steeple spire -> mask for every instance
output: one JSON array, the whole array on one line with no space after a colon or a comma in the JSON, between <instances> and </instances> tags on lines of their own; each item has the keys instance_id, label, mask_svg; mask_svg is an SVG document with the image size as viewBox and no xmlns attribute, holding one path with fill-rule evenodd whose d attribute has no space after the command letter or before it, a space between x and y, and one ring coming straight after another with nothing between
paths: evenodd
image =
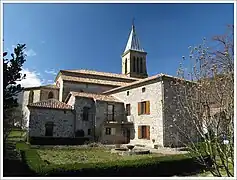
<instances>
[{"instance_id":1,"label":"steeple spire","mask_svg":"<svg viewBox=\"0 0 237 180\"><path fill-rule=\"evenodd\" d=\"M132 23L132 27L127 43L126 47L124 51L124 53L128 51L129 50L133 50L137 51L144 52L143 48L141 47L140 42L137 36L135 29L134 20L135 20L133 17Z\"/></svg>"}]
</instances>

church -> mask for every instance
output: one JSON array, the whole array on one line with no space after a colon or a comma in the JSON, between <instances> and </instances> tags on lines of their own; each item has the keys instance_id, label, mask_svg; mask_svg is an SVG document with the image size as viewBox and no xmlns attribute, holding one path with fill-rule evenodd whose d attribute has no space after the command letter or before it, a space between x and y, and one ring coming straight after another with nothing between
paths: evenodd
<instances>
[{"instance_id":1,"label":"church","mask_svg":"<svg viewBox=\"0 0 237 180\"><path fill-rule=\"evenodd\" d=\"M79 69L75 70L60 70L56 76L54 84L35 87L25 88L23 98L23 113L27 116L28 120L29 137L39 137L69 138L86 137L91 141L109 144L124 143L139 144L149 146L157 145L162 147L177 144L178 140L170 137L170 126L172 119L163 108L169 104L173 94L166 90L171 88L170 83L175 77L163 74L159 74L149 77L147 71L146 58L147 52L145 52L140 43L134 25L132 25L131 31L124 51L121 57L122 65L122 74Z\"/></svg>"}]
</instances>

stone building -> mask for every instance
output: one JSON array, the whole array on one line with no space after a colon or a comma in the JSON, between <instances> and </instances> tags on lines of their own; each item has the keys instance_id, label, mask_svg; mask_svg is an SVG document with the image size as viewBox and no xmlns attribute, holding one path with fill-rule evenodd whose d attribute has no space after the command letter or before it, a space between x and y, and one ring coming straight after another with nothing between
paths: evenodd
<instances>
[{"instance_id":1,"label":"stone building","mask_svg":"<svg viewBox=\"0 0 237 180\"><path fill-rule=\"evenodd\" d=\"M97 141L105 143L116 143L120 142L125 143L142 144L150 146L155 144L161 146L168 146L172 144L177 144L177 140L171 138L168 129L171 119L169 119L164 110L164 106L168 105L165 96L173 96L163 89L170 88L167 84L175 78L161 73L154 76L148 77L146 62L146 56L147 54L141 46L135 30L135 26L133 24L126 47L122 55L122 74L118 74L105 72L100 72L88 70L60 70L55 79L55 85L49 85L37 87L26 88L24 92L23 110L29 120L29 137L44 137L48 136L55 137L69 137L73 138L79 136L89 137L92 141Z\"/></svg>"}]
</instances>

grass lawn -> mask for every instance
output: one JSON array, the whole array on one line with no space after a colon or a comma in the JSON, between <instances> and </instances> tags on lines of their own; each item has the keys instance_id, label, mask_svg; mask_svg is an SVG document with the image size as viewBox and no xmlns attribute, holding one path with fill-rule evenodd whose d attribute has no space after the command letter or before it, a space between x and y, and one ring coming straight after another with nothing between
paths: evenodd
<instances>
[{"instance_id":1,"label":"grass lawn","mask_svg":"<svg viewBox=\"0 0 237 180\"><path fill-rule=\"evenodd\" d=\"M101 162L116 161L131 160L140 159L144 159L156 157L163 156L162 154L156 154L138 155L126 156L128 155L123 156L116 154L111 154L110 150L105 148L98 148L92 147L94 148L84 148L64 149L55 149L57 148L51 149L37 149L37 151L40 156L42 160L46 160L51 163L54 164L59 164L80 163L96 163Z\"/></svg>"},{"instance_id":2,"label":"grass lawn","mask_svg":"<svg viewBox=\"0 0 237 180\"><path fill-rule=\"evenodd\" d=\"M117 172L122 174L135 176L141 172L141 178L143 175L148 176L155 172L160 172L157 174L164 172L163 175L168 174L172 176L174 175L178 176L179 172L186 169L189 169L191 163L186 161L187 157L181 157L184 155L166 156L162 154L154 154L125 156L121 156L117 154L111 154L110 149L103 147L94 147L72 146L55 146L51 147L43 146L33 146L27 145L24 141L24 132L15 129L9 136L8 141L11 146L9 149L7 154L13 154L14 160L7 160L4 166L4 174L8 176L52 176L84 176L93 176L93 173L99 176L105 176L111 173L117 176ZM194 172L186 176L206 177L212 176L210 172L206 171L205 173L198 172ZM19 150L25 151L25 158L19 157ZM181 160L184 159L184 162L177 162ZM171 171L174 171L172 175Z\"/></svg>"}]
</instances>

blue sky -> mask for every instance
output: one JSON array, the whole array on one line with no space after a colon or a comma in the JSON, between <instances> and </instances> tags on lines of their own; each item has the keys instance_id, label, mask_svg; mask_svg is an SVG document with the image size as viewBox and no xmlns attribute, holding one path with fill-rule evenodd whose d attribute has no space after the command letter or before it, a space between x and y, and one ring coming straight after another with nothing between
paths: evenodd
<instances>
[{"instance_id":1,"label":"blue sky","mask_svg":"<svg viewBox=\"0 0 237 180\"><path fill-rule=\"evenodd\" d=\"M203 36L210 40L212 36L222 34L226 31L226 24L233 24L233 10L234 8L232 4L4 4L4 50L12 50L12 47L18 43L25 43L27 47L27 60L24 66L24 72L28 74L28 78L25 82L25 86L51 83L59 69L89 69L108 72L121 73L121 55L125 47L131 28L132 18L135 17L135 22L136 30L143 48L148 52L147 59L148 73L151 75L159 73L164 73L172 75L176 75L176 71L183 56L187 56L189 53L188 47L191 45L197 45L201 43Z\"/></svg>"}]
</instances>

